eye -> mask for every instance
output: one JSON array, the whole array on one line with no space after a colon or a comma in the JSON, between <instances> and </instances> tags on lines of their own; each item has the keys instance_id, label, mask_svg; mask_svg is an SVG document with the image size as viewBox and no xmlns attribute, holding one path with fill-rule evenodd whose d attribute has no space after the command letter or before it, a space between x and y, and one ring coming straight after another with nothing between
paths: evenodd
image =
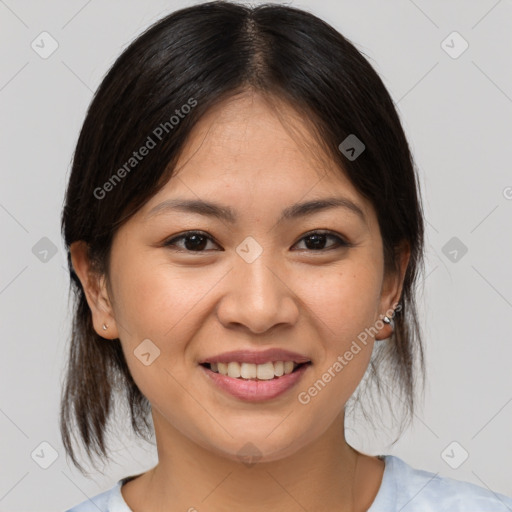
<instances>
[{"instance_id":1,"label":"eye","mask_svg":"<svg viewBox=\"0 0 512 512\"><path fill-rule=\"evenodd\" d=\"M311 250L316 252L320 252L335 249L341 247L350 247L351 244L339 236L332 233L328 231L318 231L318 230L309 233L302 237L302 238L299 242L305 241L306 250ZM331 239L335 241L335 243L329 247L325 248L325 243L327 239Z\"/></svg>"},{"instance_id":2,"label":"eye","mask_svg":"<svg viewBox=\"0 0 512 512\"><path fill-rule=\"evenodd\" d=\"M212 237L201 231L190 231L168 240L162 244L166 247L176 247L183 252L196 252L198 253L205 252L209 242L218 245ZM341 237L329 231L319 231L317 230L309 233L302 237L299 242L305 241L306 250L317 252L322 252L342 247L351 247L352 245ZM334 240L334 244L325 248L325 244L328 239Z\"/></svg>"},{"instance_id":3,"label":"eye","mask_svg":"<svg viewBox=\"0 0 512 512\"><path fill-rule=\"evenodd\" d=\"M202 232L198 231L190 231L164 242L164 246L168 247L172 245L184 250L181 252L204 252L204 249L208 242L213 240L210 236ZM177 241L184 241L184 248L182 245L178 245Z\"/></svg>"}]
</instances>

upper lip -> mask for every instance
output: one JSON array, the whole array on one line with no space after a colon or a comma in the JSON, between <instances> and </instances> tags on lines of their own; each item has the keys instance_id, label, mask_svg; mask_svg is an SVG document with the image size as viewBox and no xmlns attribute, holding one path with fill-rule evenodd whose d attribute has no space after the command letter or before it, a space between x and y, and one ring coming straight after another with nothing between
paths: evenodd
<instances>
[{"instance_id":1,"label":"upper lip","mask_svg":"<svg viewBox=\"0 0 512 512\"><path fill-rule=\"evenodd\" d=\"M282 361L292 361L298 363L298 364L310 362L309 358L300 354L286 350L276 348L273 348L262 351L244 350L239 350L227 352L209 357L202 360L199 364L212 363L223 363L236 362L243 363L262 364L267 362Z\"/></svg>"}]
</instances>

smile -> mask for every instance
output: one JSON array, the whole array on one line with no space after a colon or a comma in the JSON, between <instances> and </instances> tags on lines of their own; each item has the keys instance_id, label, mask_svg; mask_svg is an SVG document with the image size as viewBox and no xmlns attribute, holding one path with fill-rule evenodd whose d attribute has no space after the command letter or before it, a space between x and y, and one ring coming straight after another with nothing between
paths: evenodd
<instances>
[{"instance_id":1,"label":"smile","mask_svg":"<svg viewBox=\"0 0 512 512\"><path fill-rule=\"evenodd\" d=\"M250 379L269 380L291 373L300 365L292 361L279 361L275 362L267 362L262 364L258 364L233 362L225 363L209 363L210 371L229 377L248 380Z\"/></svg>"},{"instance_id":2,"label":"smile","mask_svg":"<svg viewBox=\"0 0 512 512\"><path fill-rule=\"evenodd\" d=\"M260 402L275 398L285 393L297 384L311 365L311 362L297 363L290 361L279 361L260 364L231 362L227 363L204 363L199 365L209 382L222 391L241 400L253 402Z\"/></svg>"}]
</instances>

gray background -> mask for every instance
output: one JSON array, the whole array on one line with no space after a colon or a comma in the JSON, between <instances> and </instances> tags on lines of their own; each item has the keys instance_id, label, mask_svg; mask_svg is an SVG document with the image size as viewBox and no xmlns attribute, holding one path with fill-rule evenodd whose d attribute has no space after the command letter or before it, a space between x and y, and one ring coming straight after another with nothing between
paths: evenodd
<instances>
[{"instance_id":1,"label":"gray background","mask_svg":"<svg viewBox=\"0 0 512 512\"><path fill-rule=\"evenodd\" d=\"M512 389L510 320L512 316L511 229L512 210L511 137L512 131L512 4L511 0L437 1L414 0L368 1L301 0L290 4L308 9L335 26L371 59L397 104L419 168L428 223L425 289L419 298L427 350L428 384L424 408L417 413L414 424L393 447L386 433L373 434L361 424L349 424L348 440L367 453L392 453L405 459L410 465L512 495ZM69 328L68 289L65 256L59 230L59 217L72 153L88 105L105 72L128 43L148 25L169 12L194 2L153 0L149 2L84 0L34 1L0 0L0 53L1 160L0 221L1 230L0 301L2 356L0 360L0 511L62 510L112 486L119 478L145 470L157 462L153 447L133 440L126 420L119 420L128 433L115 442L116 463L105 467L105 475L93 474L88 480L68 465L58 433L58 407ZM32 41L42 47L40 32L47 31L58 43L58 49L45 60L31 47ZM462 40L449 37L444 50L441 42L456 30L470 46L457 59L452 56L463 48ZM39 466L51 462L52 448L58 457L46 470ZM455 469L463 458L465 449L469 458ZM51 48L49 39L45 39L44 49Z\"/></svg>"}]
</instances>

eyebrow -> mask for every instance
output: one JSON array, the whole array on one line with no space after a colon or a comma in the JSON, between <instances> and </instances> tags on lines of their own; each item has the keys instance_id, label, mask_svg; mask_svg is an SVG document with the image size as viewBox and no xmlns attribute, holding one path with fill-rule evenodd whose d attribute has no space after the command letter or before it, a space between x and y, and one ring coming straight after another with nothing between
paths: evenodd
<instances>
[{"instance_id":1,"label":"eyebrow","mask_svg":"<svg viewBox=\"0 0 512 512\"><path fill-rule=\"evenodd\" d=\"M177 198L164 201L150 210L145 219L158 215L175 211L179 211L197 214L214 218L233 224L237 223L237 214L232 208L214 202L192 199L183 199ZM360 207L348 198L338 197L327 197L291 205L283 210L280 217L277 222L278 224L284 221L300 218L330 209L342 207L358 216L364 221L366 221L365 215Z\"/></svg>"}]
</instances>

